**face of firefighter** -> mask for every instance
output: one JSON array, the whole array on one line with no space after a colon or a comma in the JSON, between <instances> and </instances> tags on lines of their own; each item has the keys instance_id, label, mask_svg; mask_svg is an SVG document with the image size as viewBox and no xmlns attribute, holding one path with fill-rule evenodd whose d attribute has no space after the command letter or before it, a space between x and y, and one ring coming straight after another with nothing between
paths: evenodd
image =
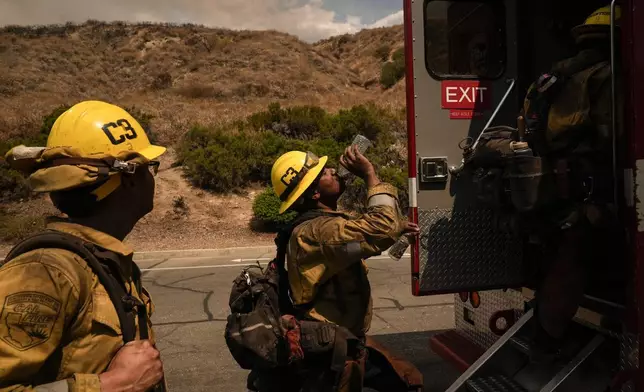
<instances>
[{"instance_id":1,"label":"face of firefighter","mask_svg":"<svg viewBox=\"0 0 644 392\"><path fill-rule=\"evenodd\" d=\"M118 202L121 206L120 210L123 215L127 215L133 225L139 220L153 210L154 204L155 181L153 175L150 171L147 166L140 166L131 176L124 176L122 185L118 191Z\"/></svg>"},{"instance_id":2,"label":"face of firefighter","mask_svg":"<svg viewBox=\"0 0 644 392\"><path fill-rule=\"evenodd\" d=\"M325 167L318 182L317 191L313 197L313 199L317 200L325 204L329 203L334 205L345 190L346 189L346 185L343 179L339 177L335 169L327 167Z\"/></svg>"},{"instance_id":3,"label":"face of firefighter","mask_svg":"<svg viewBox=\"0 0 644 392\"><path fill-rule=\"evenodd\" d=\"M137 193L140 205L139 213L140 215L139 219L151 212L154 206L155 180L153 175L146 165L136 172L135 171L136 183L135 190Z\"/></svg>"},{"instance_id":4,"label":"face of firefighter","mask_svg":"<svg viewBox=\"0 0 644 392\"><path fill-rule=\"evenodd\" d=\"M155 186L154 176L146 166L140 166L132 175L122 175L121 185L96 206L90 215L72 218L74 222L88 226L111 235L122 241L131 231L140 219L152 211Z\"/></svg>"}]
</instances>

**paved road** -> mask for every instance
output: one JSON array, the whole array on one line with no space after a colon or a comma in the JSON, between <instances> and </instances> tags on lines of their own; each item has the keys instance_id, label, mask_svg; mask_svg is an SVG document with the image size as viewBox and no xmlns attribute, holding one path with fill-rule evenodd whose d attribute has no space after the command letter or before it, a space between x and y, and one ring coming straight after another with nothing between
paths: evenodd
<instances>
[{"instance_id":1,"label":"paved road","mask_svg":"<svg viewBox=\"0 0 644 392\"><path fill-rule=\"evenodd\" d=\"M153 318L159 346L164 360L167 379L171 390L184 392L211 391L246 392L245 385L246 372L238 367L228 352L223 335L228 309L228 298L232 282L243 266L252 262L250 257L241 260L230 255L217 257L154 259L141 260L137 263L143 269L144 281L156 304L156 312ZM384 256L369 260L370 274L375 308L371 334L394 351L410 358L425 375L426 391L436 392L445 390L458 375L428 348L428 340L433 333L453 327L453 295L414 298L410 293L409 258L405 256L401 261L396 262ZM264 264L270 255L256 254Z\"/></svg>"}]
</instances>

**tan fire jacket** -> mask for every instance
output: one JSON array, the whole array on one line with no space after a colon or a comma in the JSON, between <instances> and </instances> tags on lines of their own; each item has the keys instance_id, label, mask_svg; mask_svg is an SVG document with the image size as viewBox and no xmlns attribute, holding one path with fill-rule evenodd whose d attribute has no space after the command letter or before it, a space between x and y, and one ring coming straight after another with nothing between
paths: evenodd
<instances>
[{"instance_id":1,"label":"tan fire jacket","mask_svg":"<svg viewBox=\"0 0 644 392\"><path fill-rule=\"evenodd\" d=\"M311 318L344 326L357 336L362 337L370 329L372 304L370 286L367 276L368 270L364 259L379 254L395 243L402 233L405 222L399 218L397 189L390 184L382 183L368 190L367 202L369 207L365 214L355 217L336 211L333 217L323 216L309 220L296 227L291 236L287 251L287 267L293 302L297 305L309 304L313 300L313 307L305 314Z\"/></svg>"},{"instance_id":2,"label":"tan fire jacket","mask_svg":"<svg viewBox=\"0 0 644 392\"><path fill-rule=\"evenodd\" d=\"M23 254L0 267L0 391L39 391L38 385L47 385L75 392L100 392L99 374L106 370L111 360L123 344L117 313L105 289L84 260L73 253L57 249L42 249ZM128 291L147 305L149 318L154 309L149 293L143 289L143 298L139 297L131 277L133 250L111 236L84 226L65 222L49 223L48 228L68 233L115 252L121 260L121 270ZM148 318L151 343L154 343L154 335Z\"/></svg>"}]
</instances>

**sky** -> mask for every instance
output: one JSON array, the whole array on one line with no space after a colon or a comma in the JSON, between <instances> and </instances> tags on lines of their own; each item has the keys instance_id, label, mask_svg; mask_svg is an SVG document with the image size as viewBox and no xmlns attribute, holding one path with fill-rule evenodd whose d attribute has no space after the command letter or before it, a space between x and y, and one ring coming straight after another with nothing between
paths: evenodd
<instances>
[{"instance_id":1,"label":"sky","mask_svg":"<svg viewBox=\"0 0 644 392\"><path fill-rule=\"evenodd\" d=\"M83 22L88 19L107 21L117 20L135 22L143 21L160 22L193 23L214 27L260 30L273 29L293 34L305 41L312 42L335 35L356 32L364 28L383 27L403 23L402 0L0 0L0 25L20 25L74 22Z\"/></svg>"}]
</instances>

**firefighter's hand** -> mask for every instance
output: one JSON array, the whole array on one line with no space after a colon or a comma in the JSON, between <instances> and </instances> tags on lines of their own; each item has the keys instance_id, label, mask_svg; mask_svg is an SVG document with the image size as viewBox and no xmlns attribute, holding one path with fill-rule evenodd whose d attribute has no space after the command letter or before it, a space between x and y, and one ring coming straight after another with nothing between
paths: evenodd
<instances>
[{"instance_id":1,"label":"firefighter's hand","mask_svg":"<svg viewBox=\"0 0 644 392\"><path fill-rule=\"evenodd\" d=\"M363 155L359 151L357 145L353 145L346 148L344 154L340 158L340 163L356 176L362 178L366 182L368 187L375 186L379 181L377 177L372 163Z\"/></svg>"},{"instance_id":2,"label":"firefighter's hand","mask_svg":"<svg viewBox=\"0 0 644 392\"><path fill-rule=\"evenodd\" d=\"M407 221L408 222L405 222L402 234L407 236L410 237L415 237L419 235L420 231L420 230L419 226L415 223Z\"/></svg>"},{"instance_id":3,"label":"firefighter's hand","mask_svg":"<svg viewBox=\"0 0 644 392\"><path fill-rule=\"evenodd\" d=\"M106 372L99 375L101 386L101 391L107 392L114 391L122 391L143 392L148 390L162 380L163 376L163 367L160 357L159 351L147 340L138 340L129 342L119 350L111 362Z\"/></svg>"}]
</instances>

